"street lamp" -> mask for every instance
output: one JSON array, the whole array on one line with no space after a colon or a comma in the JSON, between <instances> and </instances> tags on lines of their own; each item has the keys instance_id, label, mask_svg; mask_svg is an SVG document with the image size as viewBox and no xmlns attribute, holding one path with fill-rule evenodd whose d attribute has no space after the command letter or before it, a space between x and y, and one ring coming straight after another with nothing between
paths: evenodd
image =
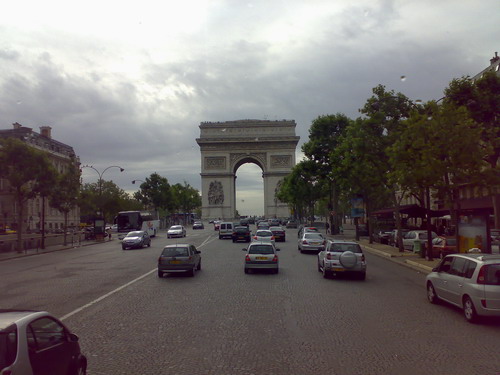
<instances>
[{"instance_id":1,"label":"street lamp","mask_svg":"<svg viewBox=\"0 0 500 375\"><path fill-rule=\"evenodd\" d=\"M84 168L90 168L97 172L99 176L98 184L99 192L99 204L102 205L102 177L103 175L108 169L113 168L119 168L121 173L125 170L122 167L118 166L110 166L106 168L101 172L99 172L96 168L91 165L85 165L81 167ZM102 207L100 207L100 211L102 215L103 214Z\"/></svg>"}]
</instances>

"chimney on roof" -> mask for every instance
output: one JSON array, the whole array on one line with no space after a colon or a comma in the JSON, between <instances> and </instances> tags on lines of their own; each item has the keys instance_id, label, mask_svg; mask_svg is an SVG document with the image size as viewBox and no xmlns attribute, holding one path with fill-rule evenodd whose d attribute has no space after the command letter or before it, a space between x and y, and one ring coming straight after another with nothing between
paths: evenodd
<instances>
[{"instance_id":1,"label":"chimney on roof","mask_svg":"<svg viewBox=\"0 0 500 375\"><path fill-rule=\"evenodd\" d=\"M490 64L492 65L499 60L500 60L500 57L498 56L498 52L495 52L495 56L491 59L490 60Z\"/></svg>"},{"instance_id":2,"label":"chimney on roof","mask_svg":"<svg viewBox=\"0 0 500 375\"><path fill-rule=\"evenodd\" d=\"M22 125L16 122L12 124L14 129L19 129L23 126Z\"/></svg>"},{"instance_id":3,"label":"chimney on roof","mask_svg":"<svg viewBox=\"0 0 500 375\"><path fill-rule=\"evenodd\" d=\"M40 129L40 133L41 135L46 137L50 139L51 139L51 127L49 126L41 126Z\"/></svg>"}]
</instances>

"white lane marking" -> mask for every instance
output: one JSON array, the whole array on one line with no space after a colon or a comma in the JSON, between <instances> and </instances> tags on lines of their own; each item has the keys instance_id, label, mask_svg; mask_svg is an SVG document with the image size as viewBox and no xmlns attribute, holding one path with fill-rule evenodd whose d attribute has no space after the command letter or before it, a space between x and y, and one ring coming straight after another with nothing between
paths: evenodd
<instances>
[{"instance_id":1,"label":"white lane marking","mask_svg":"<svg viewBox=\"0 0 500 375\"><path fill-rule=\"evenodd\" d=\"M157 268L154 269L125 284L90 302L76 309L60 318L61 322L62 321L84 310L114 294L131 285L153 273L157 272ZM200 248L213 241L216 237L211 238L210 235L202 244L197 247Z\"/></svg>"}]
</instances>

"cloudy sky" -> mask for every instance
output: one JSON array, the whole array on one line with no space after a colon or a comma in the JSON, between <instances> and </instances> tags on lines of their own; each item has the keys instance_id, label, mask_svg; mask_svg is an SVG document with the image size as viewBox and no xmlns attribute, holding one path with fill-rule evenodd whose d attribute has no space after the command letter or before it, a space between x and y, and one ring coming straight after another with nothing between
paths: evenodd
<instances>
[{"instance_id":1,"label":"cloudy sky","mask_svg":"<svg viewBox=\"0 0 500 375\"><path fill-rule=\"evenodd\" d=\"M200 136L199 122L247 119L287 119L296 121L300 144L307 140L309 126L317 116L341 112L354 119L376 85L382 84L415 100L439 99L451 79L475 74L487 67L496 50L500 52L500 0L361 0L253 0L114 1L18 0L2 5L0 16L0 128L7 129L16 121L39 132L39 126L51 125L53 138L72 146L84 165L89 164L101 171L114 164L126 169L122 174L115 167L106 171L102 178L113 181L126 191L137 190L131 180L144 179L156 171L172 184L186 182L201 190L200 151L194 139ZM237 190L238 211L242 214L263 214L261 171L255 165L247 164L238 169ZM98 176L92 169L84 169L83 182L96 182Z\"/></svg>"}]
</instances>

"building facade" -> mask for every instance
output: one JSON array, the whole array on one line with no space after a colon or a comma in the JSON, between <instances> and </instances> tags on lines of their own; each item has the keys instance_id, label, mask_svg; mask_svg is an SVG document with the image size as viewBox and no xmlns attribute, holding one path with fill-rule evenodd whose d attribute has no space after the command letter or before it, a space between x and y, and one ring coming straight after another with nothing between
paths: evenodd
<instances>
[{"instance_id":1,"label":"building facade","mask_svg":"<svg viewBox=\"0 0 500 375\"><path fill-rule=\"evenodd\" d=\"M56 170L60 173L65 173L71 165L79 168L80 162L72 147L51 138L51 126L40 126L40 133L35 132L32 128L26 127L18 123L13 123L13 129L0 129L0 138L16 138L24 142L28 145L46 153ZM24 231L31 232L38 232L42 227L42 217L45 217L45 230L49 232L59 232L63 230L64 226L64 214L50 206L49 200L37 197L28 201L22 209L24 210L24 222L20 224ZM17 214L21 208L17 206L16 202L10 191L9 182L5 179L0 179L0 226L18 230L21 226L17 222ZM80 211L77 206L68 213L68 226L73 227L79 225L80 219Z\"/></svg>"}]
</instances>

